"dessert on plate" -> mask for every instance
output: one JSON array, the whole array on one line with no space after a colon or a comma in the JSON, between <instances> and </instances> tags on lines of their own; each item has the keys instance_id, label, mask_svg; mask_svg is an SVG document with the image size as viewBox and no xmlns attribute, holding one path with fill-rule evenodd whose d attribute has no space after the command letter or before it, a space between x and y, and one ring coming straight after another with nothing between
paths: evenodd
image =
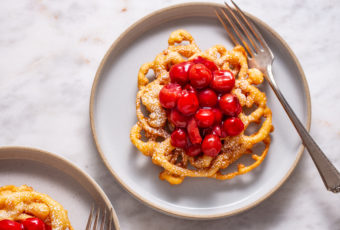
<instances>
[{"instance_id":1,"label":"dessert on plate","mask_svg":"<svg viewBox=\"0 0 340 230\"><path fill-rule=\"evenodd\" d=\"M33 188L23 185L19 187L12 185L0 187L0 230L50 230L48 229L57 230L67 230L65 229L73 230L73 229L68 218L67 211L57 202L47 195L34 191Z\"/></svg>"},{"instance_id":2,"label":"dessert on plate","mask_svg":"<svg viewBox=\"0 0 340 230\"><path fill-rule=\"evenodd\" d=\"M131 128L130 137L133 144L145 155L151 157L153 163L164 168L159 177L163 180L167 180L171 184L179 184L187 177L206 177L224 180L249 172L261 164L266 156L271 142L270 134L273 130L272 121L272 114L266 103L266 94L255 87L263 82L263 73L256 68L248 69L246 53L242 46L237 46L230 50L221 45L216 45L203 52L199 48L190 33L184 30L177 30L172 32L168 40L169 47L155 57L154 61L143 64L138 72L138 90L136 98L136 111L138 122ZM235 171L225 172L232 163L246 155L250 156L253 162L247 165L240 163ZM246 130L252 123L257 124L259 128L251 133L252 129ZM252 151L255 146L263 146L259 154ZM154 74L154 78L147 77L151 70Z\"/></svg>"}]
</instances>

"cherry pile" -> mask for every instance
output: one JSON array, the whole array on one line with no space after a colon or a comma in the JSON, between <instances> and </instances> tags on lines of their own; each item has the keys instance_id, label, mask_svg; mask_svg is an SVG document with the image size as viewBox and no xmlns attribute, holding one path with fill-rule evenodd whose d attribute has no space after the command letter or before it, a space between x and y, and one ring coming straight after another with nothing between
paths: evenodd
<instances>
[{"instance_id":1,"label":"cherry pile","mask_svg":"<svg viewBox=\"0 0 340 230\"><path fill-rule=\"evenodd\" d=\"M17 222L10 220L1 220L0 223L0 230L51 230L51 228L50 226L45 224L43 221L38 218L29 218L22 221L18 222Z\"/></svg>"},{"instance_id":2,"label":"cherry pile","mask_svg":"<svg viewBox=\"0 0 340 230\"><path fill-rule=\"evenodd\" d=\"M159 94L160 103L167 111L169 121L175 127L171 135L171 144L176 147L185 149L187 155L192 156L196 156L202 153L205 155L215 157L220 153L222 145L220 138L228 136L235 136L241 133L244 128L244 124L238 117L242 110L242 108L237 97L230 93L235 85L235 78L232 72L225 70L219 70L215 63L199 56L193 60L176 64L172 66L169 72L171 83L164 85Z\"/></svg>"}]
</instances>

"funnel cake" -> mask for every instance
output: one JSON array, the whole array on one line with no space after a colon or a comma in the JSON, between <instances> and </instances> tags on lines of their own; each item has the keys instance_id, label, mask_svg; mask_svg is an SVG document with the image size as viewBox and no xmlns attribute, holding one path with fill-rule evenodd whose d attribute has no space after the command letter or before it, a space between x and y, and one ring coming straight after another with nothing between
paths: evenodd
<instances>
[{"instance_id":1,"label":"funnel cake","mask_svg":"<svg viewBox=\"0 0 340 230\"><path fill-rule=\"evenodd\" d=\"M73 230L67 215L67 211L57 202L51 198L47 195L34 191L32 188L25 185L18 187L11 185L0 187L0 221L4 220L8 220L22 223L26 220L32 218L37 218L44 222L45 226L49 226L45 229L62 230L67 230L65 229Z\"/></svg>"},{"instance_id":2,"label":"funnel cake","mask_svg":"<svg viewBox=\"0 0 340 230\"><path fill-rule=\"evenodd\" d=\"M238 175L247 173L261 164L266 156L271 142L270 134L273 130L271 110L267 106L265 93L260 91L256 86L262 83L264 78L262 72L256 68L248 69L246 53L243 47L237 46L230 50L221 45L216 45L203 52L197 46L191 34L184 30L177 30L172 32L168 40L169 47L155 57L154 61L143 64L138 72L138 90L136 100L136 111L138 122L131 128L130 137L133 144L145 155L151 157L153 163L164 168L159 177L163 180L167 180L171 184L181 184L185 177L207 177L221 180L230 179ZM182 106L179 98L175 109L172 104L161 103L163 88L172 88L168 85L174 85L171 75L171 68L178 63L184 63L181 69L185 69L185 62L203 63L206 67L197 65L195 70L190 66L190 86L181 83L181 73L177 74L177 83L181 84L182 90L187 92L191 90L198 95L201 108L194 108L195 114L190 113L188 105L195 106L196 99L187 104L187 108ZM223 123L220 118L218 130L222 130L209 135L204 134L206 125L212 124L208 119L200 121L201 117L209 117L209 112L201 103L201 91L206 87L211 87L215 93L219 94L218 109L223 111ZM227 94L223 94L210 78L209 70L204 70L207 66L210 70L210 74L215 77L221 72L233 75L234 81ZM226 173L225 169L244 155L250 155L254 162L249 165L239 163L236 171ZM182 120L186 117L191 121L187 123L180 123L175 127L168 108L185 113ZM234 100L240 108L233 114L225 113L223 101ZM258 130L248 136L245 131L251 123L255 123L259 126ZM191 131L191 122L195 122L201 127L195 138ZM262 143L264 147L260 154L252 153L254 145ZM154 80L149 80L146 76L151 69L154 73ZM218 142L217 147L206 151L212 141ZM196 72L205 79L197 79ZM198 148L196 152L190 150L193 146ZM211 97L207 94L207 102L208 106ZM233 119L233 123L227 122L228 119ZM241 109L249 110L248 114ZM220 85L223 89L226 85ZM195 89L190 89L193 85ZM195 123L193 127L198 127ZM230 127L232 128L228 135ZM206 138L210 139L205 142Z\"/></svg>"}]
</instances>

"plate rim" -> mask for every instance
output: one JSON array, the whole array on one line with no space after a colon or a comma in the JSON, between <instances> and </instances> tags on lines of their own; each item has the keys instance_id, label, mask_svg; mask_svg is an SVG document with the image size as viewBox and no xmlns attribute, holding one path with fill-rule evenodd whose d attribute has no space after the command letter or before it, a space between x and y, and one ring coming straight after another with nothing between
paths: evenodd
<instances>
[{"instance_id":1,"label":"plate rim","mask_svg":"<svg viewBox=\"0 0 340 230\"><path fill-rule=\"evenodd\" d=\"M200 220L215 219L232 216L252 208L256 206L268 198L281 187L295 169L301 157L304 150L303 144L301 144L298 150L296 158L290 168L282 179L270 190L258 199L244 207L229 211L217 214L190 214L177 211L172 211L154 202L149 201L129 187L118 175L112 168L104 154L99 144L96 132L94 118L94 106L97 86L103 72L103 68L112 52L124 37L132 30L148 19L155 16L177 8L199 5L214 7L224 7L224 5L222 4L210 2L190 2L188 3L183 3L171 5L152 12L136 21L125 30L116 38L107 51L101 61L96 72L94 80L92 85L90 97L89 112L91 131L97 150L104 164L112 175L126 191L139 201L156 210L171 216L189 219L196 219ZM288 52L297 67L300 74L306 99L307 103L307 120L305 126L308 132L310 131L311 121L311 100L309 88L304 72L301 65L296 56L286 42L277 32L264 22L258 18L246 12L245 12L248 17L263 27L282 43L285 48Z\"/></svg>"},{"instance_id":2,"label":"plate rim","mask_svg":"<svg viewBox=\"0 0 340 230\"><path fill-rule=\"evenodd\" d=\"M22 146L2 146L0 149L0 161L5 160L17 160L15 159L34 161L45 165L50 166L70 176L75 180L83 187L82 182L89 183L94 189L98 193L105 203L112 211L114 222L115 229L119 230L120 228L119 221L115 210L111 202L104 191L102 189L93 178L84 171L70 161L63 157L53 153L43 150L37 148ZM47 158L51 161L56 160L56 164L52 164L43 160ZM58 165L61 161L63 165ZM27 154L29 153L35 153L33 154Z\"/></svg>"}]
</instances>

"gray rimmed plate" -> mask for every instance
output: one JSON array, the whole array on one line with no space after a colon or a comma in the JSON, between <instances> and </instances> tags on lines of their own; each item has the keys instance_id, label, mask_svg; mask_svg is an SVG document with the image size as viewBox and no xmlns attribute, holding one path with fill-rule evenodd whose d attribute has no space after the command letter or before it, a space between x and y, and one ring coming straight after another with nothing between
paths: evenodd
<instances>
[{"instance_id":1,"label":"gray rimmed plate","mask_svg":"<svg viewBox=\"0 0 340 230\"><path fill-rule=\"evenodd\" d=\"M67 160L61 157L48 152L32 148L22 147L0 147L0 186L9 185L21 186L25 184L32 187L37 191L48 195L61 204L67 210L70 221L74 229L85 229L87 221L92 205L95 204L108 210L113 210L113 216L115 229L120 229L118 219L110 201L96 182L84 172L76 166Z\"/></svg>"},{"instance_id":2,"label":"gray rimmed plate","mask_svg":"<svg viewBox=\"0 0 340 230\"><path fill-rule=\"evenodd\" d=\"M130 129L136 121L135 100L137 89L137 73L142 64L153 60L158 53L167 48L167 40L171 32L181 28L186 30L192 34L200 48L204 50L216 44L221 44L230 49L234 46L229 40L225 31L216 18L214 11L216 7L223 7L214 3L188 3L173 6L155 12L143 18L127 29L113 44L104 57L98 69L93 85L90 104L90 116L92 132L100 155L110 171L123 187L135 197L150 206L167 214L188 218L203 219L217 218L232 215L253 207L268 197L282 185L297 164L303 151L301 141L277 99L266 82L260 88L266 92L269 106L272 110L275 130L272 134L272 143L267 157L261 165L250 173L225 181L203 178L186 178L180 186L172 186L157 178L161 168L152 164L151 159L146 157L137 151L130 141L129 136ZM274 73L278 84L297 114L309 130L311 115L310 98L306 79L298 61L288 46L276 32L258 19L248 14L261 31L272 49L276 58L273 67Z\"/></svg>"}]
</instances>

